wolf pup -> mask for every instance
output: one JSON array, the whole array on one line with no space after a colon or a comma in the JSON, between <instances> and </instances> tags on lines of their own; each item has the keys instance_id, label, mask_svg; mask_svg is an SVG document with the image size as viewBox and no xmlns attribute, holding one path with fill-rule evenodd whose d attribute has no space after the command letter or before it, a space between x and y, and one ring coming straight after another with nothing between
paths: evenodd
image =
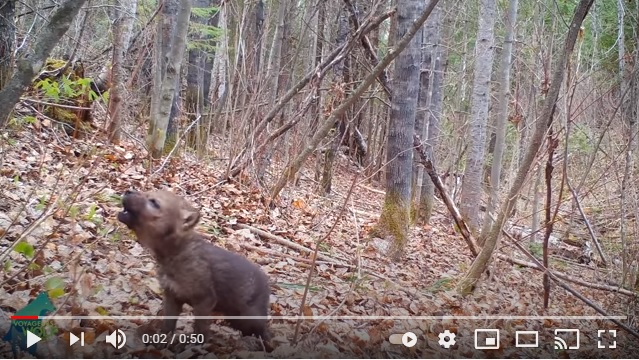
<instances>
[{"instance_id":1,"label":"wolf pup","mask_svg":"<svg viewBox=\"0 0 639 360\"><path fill-rule=\"evenodd\" d=\"M165 316L177 316L181 313L184 302L191 305L195 316L208 316L214 312L220 312L227 316L267 316L269 307L270 287L268 277L258 266L242 256L213 245L193 229L200 219L199 211L188 204L186 200L168 191L153 191L147 192L127 191L122 198L123 211L118 214L118 220L123 223L136 234L138 242L152 253L157 262L159 280L164 292L163 307ZM262 338L268 351L272 349L269 343L270 337L266 319L233 319L228 321L233 328L241 331L246 336L253 335ZM204 334L209 339L210 321L196 318L194 325L194 332ZM166 319L161 330L167 333L175 330L177 319Z\"/></svg>"}]
</instances>

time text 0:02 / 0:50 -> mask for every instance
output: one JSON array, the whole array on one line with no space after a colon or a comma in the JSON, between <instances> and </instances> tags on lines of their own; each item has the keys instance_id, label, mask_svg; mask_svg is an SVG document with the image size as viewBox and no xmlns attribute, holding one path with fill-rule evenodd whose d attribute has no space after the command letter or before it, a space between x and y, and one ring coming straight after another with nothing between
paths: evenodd
<instances>
[{"instance_id":1,"label":"time text 0:02 / 0:50","mask_svg":"<svg viewBox=\"0 0 639 360\"><path fill-rule=\"evenodd\" d=\"M147 345L152 344L169 344L169 345L177 343L184 344L200 344L204 343L204 334L175 334L175 333L170 336L167 334L161 334L142 334L142 342Z\"/></svg>"}]
</instances>

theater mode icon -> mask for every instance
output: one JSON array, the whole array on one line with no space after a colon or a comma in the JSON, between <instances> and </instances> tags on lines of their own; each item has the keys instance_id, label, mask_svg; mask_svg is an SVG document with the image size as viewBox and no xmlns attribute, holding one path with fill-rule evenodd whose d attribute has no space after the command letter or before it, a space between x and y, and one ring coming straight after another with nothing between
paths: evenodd
<instances>
[{"instance_id":1,"label":"theater mode icon","mask_svg":"<svg viewBox=\"0 0 639 360\"><path fill-rule=\"evenodd\" d=\"M537 348L539 345L539 336L538 331L516 331L516 342L515 346L519 348Z\"/></svg>"}]
</instances>

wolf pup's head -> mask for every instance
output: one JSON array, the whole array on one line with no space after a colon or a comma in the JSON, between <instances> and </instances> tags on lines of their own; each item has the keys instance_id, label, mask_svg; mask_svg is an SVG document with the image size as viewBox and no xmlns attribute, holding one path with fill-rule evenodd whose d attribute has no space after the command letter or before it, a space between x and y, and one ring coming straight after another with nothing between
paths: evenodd
<instances>
[{"instance_id":1,"label":"wolf pup's head","mask_svg":"<svg viewBox=\"0 0 639 360\"><path fill-rule=\"evenodd\" d=\"M147 192L127 191L122 198L123 211L118 214L118 220L134 231L138 240L142 245L155 251L160 247L164 248L180 244L171 244L165 243L183 240L188 237L200 219L200 213L184 199L168 191L157 190Z\"/></svg>"}]
</instances>

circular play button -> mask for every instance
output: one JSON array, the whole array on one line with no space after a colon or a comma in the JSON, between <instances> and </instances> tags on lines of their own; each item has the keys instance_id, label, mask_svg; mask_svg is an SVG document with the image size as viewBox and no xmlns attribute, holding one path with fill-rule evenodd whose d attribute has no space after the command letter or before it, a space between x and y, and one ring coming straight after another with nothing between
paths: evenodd
<instances>
[{"instance_id":1,"label":"circular play button","mask_svg":"<svg viewBox=\"0 0 639 360\"><path fill-rule=\"evenodd\" d=\"M402 335L402 344L405 346L410 348L411 347L415 346L417 342L417 337L414 333L410 332L407 332Z\"/></svg>"}]
</instances>

